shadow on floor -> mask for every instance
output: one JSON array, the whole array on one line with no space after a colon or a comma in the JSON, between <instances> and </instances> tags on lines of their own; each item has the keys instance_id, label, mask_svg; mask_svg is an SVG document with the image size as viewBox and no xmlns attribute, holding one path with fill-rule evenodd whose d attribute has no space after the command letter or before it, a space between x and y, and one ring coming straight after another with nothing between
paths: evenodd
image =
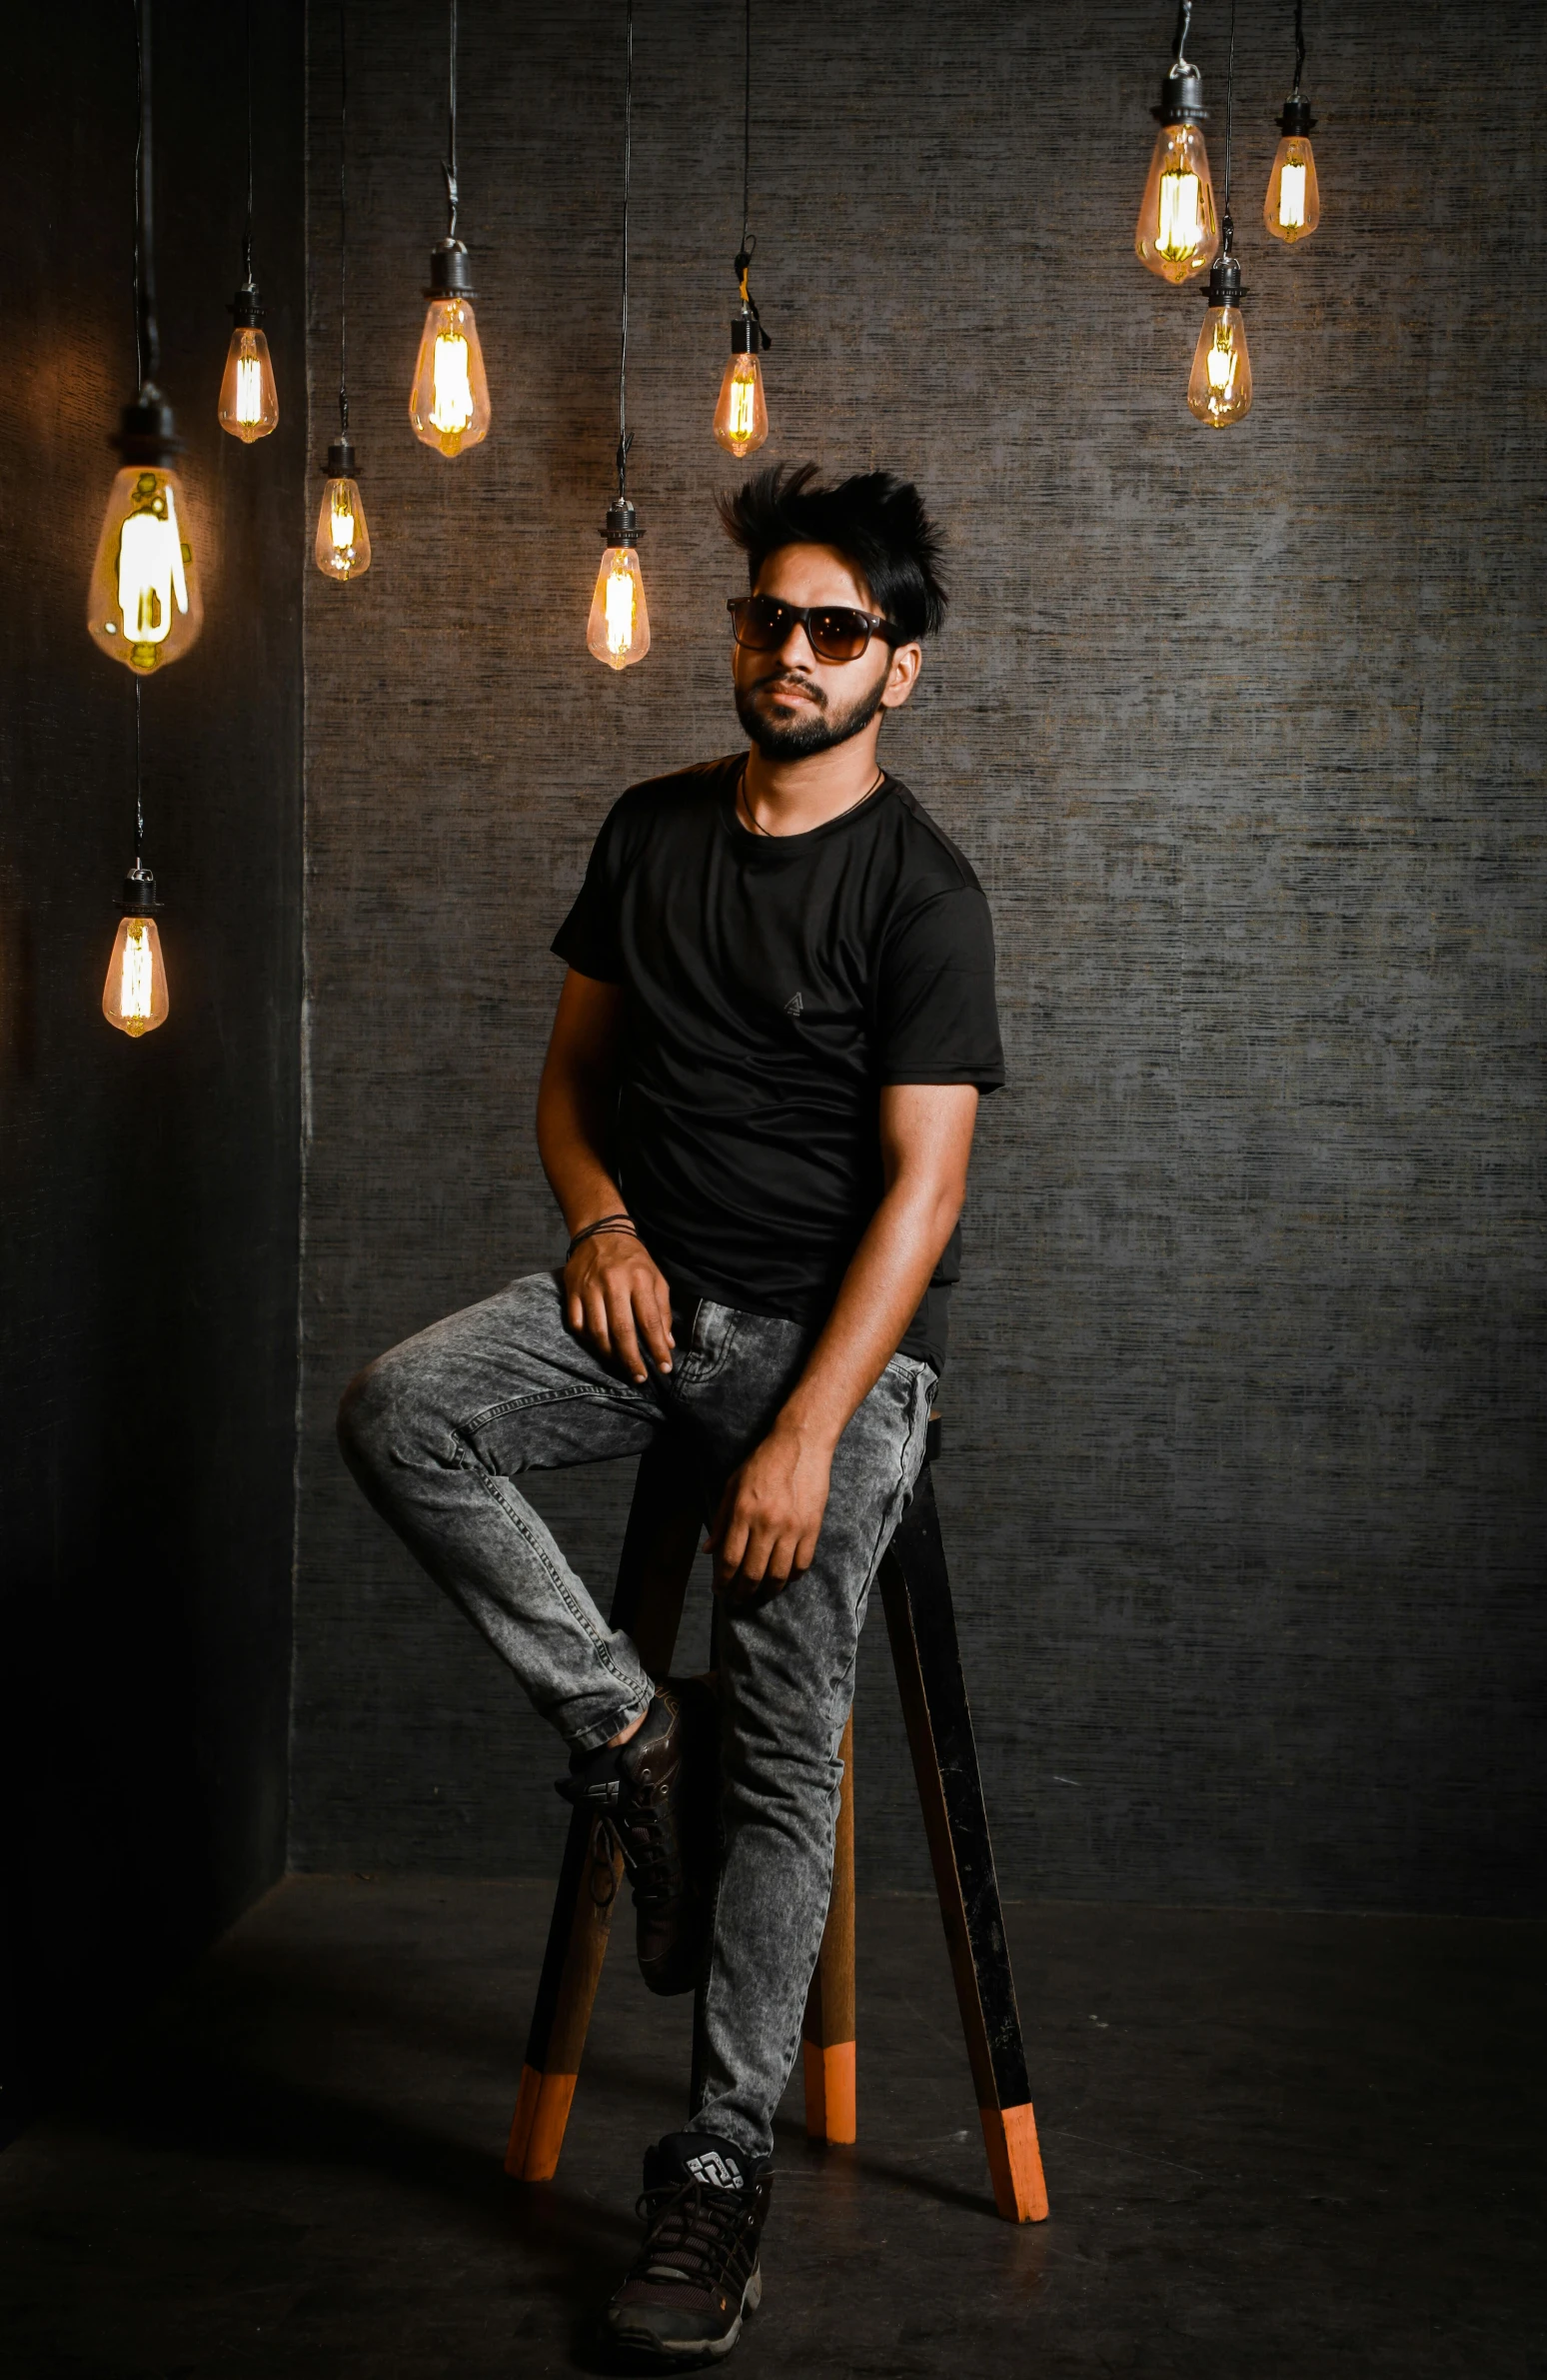
<instances>
[{"instance_id":1,"label":"shadow on floor","mask_svg":"<svg viewBox=\"0 0 1547 2380\"><path fill-rule=\"evenodd\" d=\"M793 2095L781 2111L764 2305L736 2357L738 2371L873 2380L1007 2368L1071 2380L1117 2373L1227 2380L1273 2375L1528 2380L1547 2350L1539 2275L1539 2128L1522 2087L1539 2059L1541 1926L1012 1904L1007 1913L1053 2210L1047 2225L1016 2229L995 2218L938 1923L930 1903L895 1897L860 1902L860 2141L852 2152L811 2149ZM0 2157L0 2362L9 2380L462 2379L612 2369L595 2324L637 2235L633 2207L643 2143L682 2122L691 2010L648 1996L623 1955L610 1960L559 2178L542 2188L510 2183L501 2164L550 1896L546 1885L294 1878L269 1897L62 2110Z\"/></svg>"}]
</instances>

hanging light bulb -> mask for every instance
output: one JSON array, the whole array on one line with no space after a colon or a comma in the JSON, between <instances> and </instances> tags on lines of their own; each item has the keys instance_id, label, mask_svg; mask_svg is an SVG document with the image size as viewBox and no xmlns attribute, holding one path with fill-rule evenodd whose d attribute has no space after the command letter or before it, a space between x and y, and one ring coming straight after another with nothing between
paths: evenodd
<instances>
[{"instance_id":1,"label":"hanging light bulb","mask_svg":"<svg viewBox=\"0 0 1547 2380\"><path fill-rule=\"evenodd\" d=\"M365 512L357 480L355 449L346 434L329 446L325 468L325 485L318 519L314 548L315 565L331 580L346 581L360 577L371 567L371 547Z\"/></svg>"},{"instance_id":2,"label":"hanging light bulb","mask_svg":"<svg viewBox=\"0 0 1547 2380\"><path fill-rule=\"evenodd\" d=\"M605 537L606 547L598 573L587 630L587 647L593 656L618 672L643 659L650 648L651 634L643 575L637 547L640 532L634 505L622 497L609 508Z\"/></svg>"},{"instance_id":3,"label":"hanging light bulb","mask_svg":"<svg viewBox=\"0 0 1547 2380\"><path fill-rule=\"evenodd\" d=\"M1282 127L1303 122L1305 130L1286 130L1277 147L1264 202L1264 220L1269 233L1289 245L1309 236L1319 223L1319 190L1314 157L1307 131L1314 122L1307 103L1288 101L1279 120Z\"/></svg>"},{"instance_id":4,"label":"hanging light bulb","mask_svg":"<svg viewBox=\"0 0 1547 2380\"><path fill-rule=\"evenodd\" d=\"M419 349L409 407L411 424L421 442L451 459L482 441L488 433L492 413L468 275L468 252L461 242L449 238L432 251L430 301Z\"/></svg>"},{"instance_id":5,"label":"hanging light bulb","mask_svg":"<svg viewBox=\"0 0 1547 2380\"><path fill-rule=\"evenodd\" d=\"M1187 394L1188 408L1203 425L1223 429L1243 419L1252 403L1252 380L1241 308L1242 295L1240 265L1233 253L1233 220L1231 210L1231 179L1235 2L1231 4L1227 84L1225 170L1221 252L1211 267L1206 296L1206 313L1195 350Z\"/></svg>"},{"instance_id":6,"label":"hanging light bulb","mask_svg":"<svg viewBox=\"0 0 1547 2380\"><path fill-rule=\"evenodd\" d=\"M1278 119L1281 136L1272 165L1264 201L1264 223L1271 236L1291 245L1311 235L1320 220L1319 190L1315 162L1309 136L1315 122L1308 102L1301 95L1301 77L1304 65L1303 0L1296 0L1295 17L1296 64L1293 87Z\"/></svg>"},{"instance_id":7,"label":"hanging light bulb","mask_svg":"<svg viewBox=\"0 0 1547 2380\"><path fill-rule=\"evenodd\" d=\"M409 407L411 425L421 442L451 459L483 441L489 430L491 415L488 388L473 306L468 251L457 235L459 200L457 133L457 0L449 0L449 76L448 159L443 164L448 206L448 234L432 252L430 286L424 293L430 301L417 357Z\"/></svg>"},{"instance_id":8,"label":"hanging light bulb","mask_svg":"<svg viewBox=\"0 0 1547 2380\"><path fill-rule=\"evenodd\" d=\"M230 305L234 325L218 401L219 426L248 446L273 432L279 421L278 397L267 340L260 327L262 309L253 271L253 209L252 8L248 0L246 19L247 117L247 192L244 243L244 278Z\"/></svg>"},{"instance_id":9,"label":"hanging light bulb","mask_svg":"<svg viewBox=\"0 0 1547 2380\"><path fill-rule=\"evenodd\" d=\"M1243 419L1253 401L1251 371L1240 301L1243 296L1239 262L1227 248L1211 268L1207 294L1207 309L1196 347L1187 393L1187 404L1194 417L1206 426L1222 429Z\"/></svg>"},{"instance_id":10,"label":"hanging light bulb","mask_svg":"<svg viewBox=\"0 0 1547 2380\"><path fill-rule=\"evenodd\" d=\"M773 344L750 308L732 323L732 354L723 378L713 426L716 441L738 459L762 446L769 435L769 422L758 349Z\"/></svg>"},{"instance_id":11,"label":"hanging light bulb","mask_svg":"<svg viewBox=\"0 0 1547 2380\"><path fill-rule=\"evenodd\" d=\"M161 357L155 307L152 226L152 128L148 0L140 0L138 21L140 135L135 218L135 294L139 388L135 400L123 409L115 443L123 460L110 491L88 588L87 631L103 652L143 677L181 656L196 642L203 624L202 600L184 499L170 460L182 450L171 407L155 382Z\"/></svg>"},{"instance_id":12,"label":"hanging light bulb","mask_svg":"<svg viewBox=\"0 0 1547 2380\"><path fill-rule=\"evenodd\" d=\"M135 404L124 409L118 443L126 462L115 476L98 542L88 594L87 630L103 652L144 676L183 655L199 637L203 619L202 599L181 489L168 457L182 446L173 433L172 413L149 383Z\"/></svg>"},{"instance_id":13,"label":"hanging light bulb","mask_svg":"<svg viewBox=\"0 0 1547 2380\"><path fill-rule=\"evenodd\" d=\"M1218 251L1219 234L1206 148L1200 126L1205 119L1200 71L1183 55L1192 13L1191 0L1182 0L1172 64L1163 81L1160 103L1152 112L1159 125L1135 228L1135 252L1147 269L1176 286L1204 271Z\"/></svg>"},{"instance_id":14,"label":"hanging light bulb","mask_svg":"<svg viewBox=\"0 0 1547 2380\"><path fill-rule=\"evenodd\" d=\"M622 303L619 378L619 437L616 455L618 493L608 512L604 539L605 549L595 585L587 629L587 647L593 656L618 672L643 659L650 648L651 634L643 577L637 547L641 534L635 508L627 495L627 467L634 436L627 428L627 365L629 314L629 218L632 142L632 90L634 39L634 0L627 0L624 165L622 228Z\"/></svg>"},{"instance_id":15,"label":"hanging light bulb","mask_svg":"<svg viewBox=\"0 0 1547 2380\"><path fill-rule=\"evenodd\" d=\"M340 373L338 394L340 434L329 446L324 471L325 484L314 542L314 561L328 579L346 582L364 575L371 565L371 546L358 484L355 450L349 434L349 403L347 380L347 30L344 0L340 0L340 128L339 161L340 215Z\"/></svg>"},{"instance_id":16,"label":"hanging light bulb","mask_svg":"<svg viewBox=\"0 0 1547 2380\"><path fill-rule=\"evenodd\" d=\"M154 913L157 908L155 877L138 860L124 882L121 906L123 913L111 952L102 998L102 1012L108 1023L134 1040L164 1024L170 1011L164 959Z\"/></svg>"},{"instance_id":17,"label":"hanging light bulb","mask_svg":"<svg viewBox=\"0 0 1547 2380\"><path fill-rule=\"evenodd\" d=\"M221 428L247 445L271 434L278 425L279 411L277 392L266 336L258 324L260 310L256 285L239 290L231 305L235 320L218 402L218 417Z\"/></svg>"},{"instance_id":18,"label":"hanging light bulb","mask_svg":"<svg viewBox=\"0 0 1547 2380\"><path fill-rule=\"evenodd\" d=\"M770 432L759 353L773 346L751 295L748 278L755 242L750 230L751 64L752 0L745 0L744 91L744 200L742 244L733 266L739 281L741 312L732 322L732 354L724 373L713 424L715 440L727 451L739 459L763 445Z\"/></svg>"},{"instance_id":19,"label":"hanging light bulb","mask_svg":"<svg viewBox=\"0 0 1547 2380\"><path fill-rule=\"evenodd\" d=\"M158 905L154 878L143 862L144 825L141 682L134 681L135 824L133 865L123 884L120 902L121 920L111 951L100 1007L108 1023L135 1040L164 1023L169 1011L166 975L155 917Z\"/></svg>"}]
</instances>

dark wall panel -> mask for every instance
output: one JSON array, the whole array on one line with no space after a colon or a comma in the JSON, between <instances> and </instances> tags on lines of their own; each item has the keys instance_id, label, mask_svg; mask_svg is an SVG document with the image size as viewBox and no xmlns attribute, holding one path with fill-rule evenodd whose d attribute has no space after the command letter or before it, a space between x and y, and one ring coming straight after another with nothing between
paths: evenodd
<instances>
[{"instance_id":1,"label":"dark wall panel","mask_svg":"<svg viewBox=\"0 0 1547 2380\"><path fill-rule=\"evenodd\" d=\"M5 121L7 433L0 456L0 519L9 617L0 657L0 1447L4 1534L0 1675L6 2013L0 2122L9 2123L177 1957L216 1930L284 1867L297 1283L304 177L304 18L299 4L256 11L257 254L285 409L277 436L248 453L217 430L215 406L242 253L242 13L167 0L155 12L162 374L188 445L183 474L207 603L203 641L143 690L149 860L159 876L172 1009L165 1027L132 1045L99 1015L119 885L132 855L132 680L89 644L84 623L87 577L116 460L106 441L133 386L132 209L136 113L133 9L101 0L86 8L20 14L9 30Z\"/></svg>"},{"instance_id":2,"label":"dark wall panel","mask_svg":"<svg viewBox=\"0 0 1547 2380\"><path fill-rule=\"evenodd\" d=\"M1537 8L1310 11L1324 225L1298 254L1267 241L1259 207L1292 58L1288 8L1241 12L1236 159L1257 407L1224 437L1195 427L1182 399L1201 303L1146 276L1130 248L1171 14L1155 4L1072 10L939 1L852 13L762 9L754 200L775 455L916 474L951 536L952 619L887 753L978 864L996 915L1011 1086L983 1118L939 1476L1002 1866L1012 1890L1302 1904L1514 1909L1527 1898L1540 1796L1540 1384L1543 190L1537 117L1547 32ZM441 230L442 22L395 0L372 9L353 64L353 383L377 565L347 591L309 580L309 1113L293 1854L304 1863L542 1871L555 1856L554 1752L495 1663L360 1503L332 1448L338 1389L370 1353L560 1250L532 1140L533 1093L559 972L546 951L608 804L627 781L733 745L721 606L738 582L710 504L733 470L709 440L740 221L740 12L700 3L639 9L632 391L655 651L615 680L582 647L614 435L622 10L610 2L464 10L462 172L496 420L488 446L451 466L414 444L404 418L428 246ZM918 1832L877 1635L860 1682L861 1857L870 1883L919 1879ZM336 20L319 11L312 33L311 358L319 439L333 403ZM624 1480L546 1488L594 1576L610 1568ZM1221 167L1225 11L1197 30Z\"/></svg>"}]
</instances>

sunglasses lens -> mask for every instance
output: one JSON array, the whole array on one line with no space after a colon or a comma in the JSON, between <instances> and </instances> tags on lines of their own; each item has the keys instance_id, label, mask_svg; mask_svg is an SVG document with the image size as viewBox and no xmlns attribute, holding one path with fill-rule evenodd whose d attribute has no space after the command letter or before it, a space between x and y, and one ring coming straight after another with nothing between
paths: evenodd
<instances>
[{"instance_id":1,"label":"sunglasses lens","mask_svg":"<svg viewBox=\"0 0 1547 2380\"><path fill-rule=\"evenodd\" d=\"M753 597L742 600L735 608L733 615L737 640L744 648L754 651L774 650L780 645L788 629L784 607L773 599Z\"/></svg>"},{"instance_id":2,"label":"sunglasses lens","mask_svg":"<svg viewBox=\"0 0 1547 2380\"><path fill-rule=\"evenodd\" d=\"M835 662L844 662L859 657L869 642L869 627L863 616L846 607L835 607L812 613L809 624L810 642L818 657Z\"/></svg>"}]
</instances>

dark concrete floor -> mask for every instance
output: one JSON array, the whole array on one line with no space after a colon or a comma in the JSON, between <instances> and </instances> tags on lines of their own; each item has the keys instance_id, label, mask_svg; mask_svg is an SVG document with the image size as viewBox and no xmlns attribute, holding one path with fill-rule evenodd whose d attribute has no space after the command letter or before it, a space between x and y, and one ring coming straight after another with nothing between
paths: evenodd
<instances>
[{"instance_id":1,"label":"dark concrete floor","mask_svg":"<svg viewBox=\"0 0 1547 2380\"><path fill-rule=\"evenodd\" d=\"M928 1901L890 1897L860 1902L860 2144L851 2152L807 2149L793 2093L783 2111L764 2304L738 2351L738 2371L870 2380L1009 2369L1043 2376L1438 2375L1519 2380L1547 2369L1539 2183L1542 1926L1017 1904L1007 1911L1054 2212L1046 2225L1014 2229L994 2217L937 1917ZM62 2111L0 2157L0 2368L10 2380L464 2380L605 2369L594 2320L636 2237L632 2206L642 2142L680 2122L690 2010L650 1999L616 1946L558 2180L540 2188L509 2183L500 2165L549 1897L544 1885L307 1878L276 1890Z\"/></svg>"}]
</instances>

